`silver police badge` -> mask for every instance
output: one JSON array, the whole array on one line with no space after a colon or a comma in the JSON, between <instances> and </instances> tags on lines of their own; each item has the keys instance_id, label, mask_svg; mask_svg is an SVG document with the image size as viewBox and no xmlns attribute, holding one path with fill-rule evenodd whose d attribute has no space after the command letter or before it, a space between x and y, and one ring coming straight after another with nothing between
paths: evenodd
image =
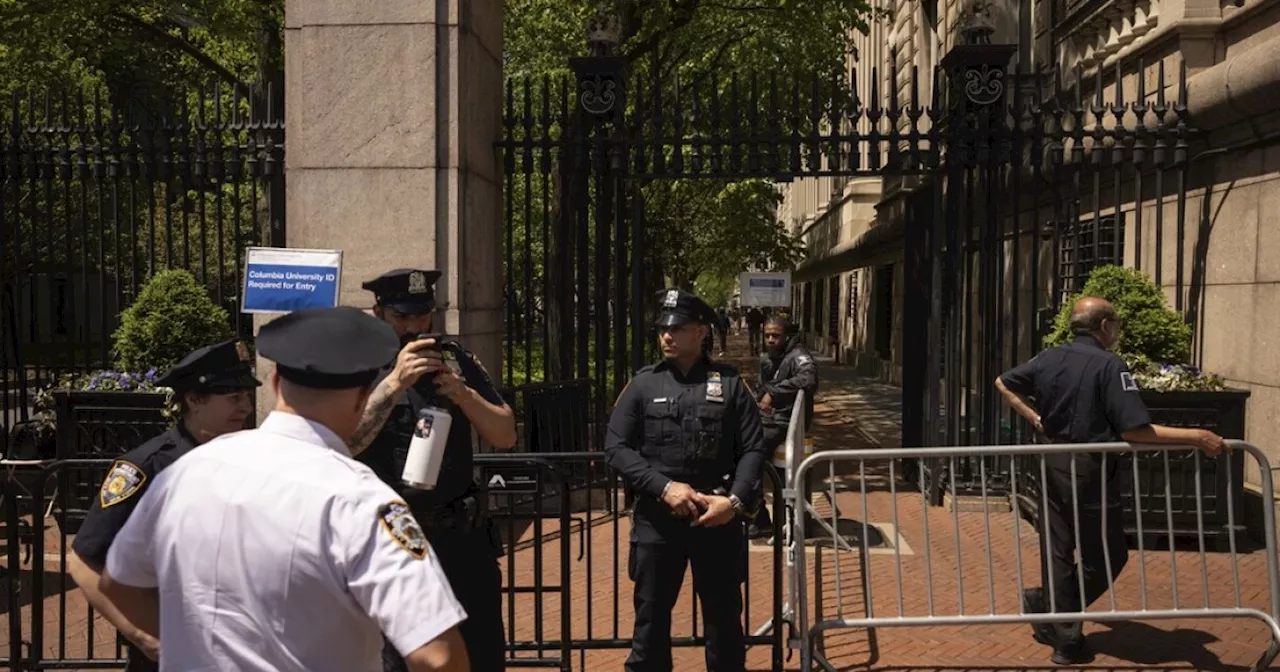
<instances>
[{"instance_id":1,"label":"silver police badge","mask_svg":"<svg viewBox=\"0 0 1280 672\"><path fill-rule=\"evenodd\" d=\"M429 545L424 533L404 501L391 501L380 507L379 512L380 524L398 545L416 559L423 559L428 553Z\"/></svg>"},{"instance_id":2,"label":"silver police badge","mask_svg":"<svg viewBox=\"0 0 1280 672\"><path fill-rule=\"evenodd\" d=\"M118 460L113 465L100 488L100 506L104 509L129 499L139 491L146 480L147 476L138 466L123 460Z\"/></svg>"},{"instance_id":3,"label":"silver police badge","mask_svg":"<svg viewBox=\"0 0 1280 672\"><path fill-rule=\"evenodd\" d=\"M420 294L428 292L425 274L419 271L414 271L409 274L408 285L408 292L412 294Z\"/></svg>"},{"instance_id":4,"label":"silver police badge","mask_svg":"<svg viewBox=\"0 0 1280 672\"><path fill-rule=\"evenodd\" d=\"M721 374L718 372L711 372L707 374L706 393L706 400L715 403L724 403L723 392L723 385L721 379Z\"/></svg>"},{"instance_id":5,"label":"silver police badge","mask_svg":"<svg viewBox=\"0 0 1280 672\"><path fill-rule=\"evenodd\" d=\"M679 294L678 290L668 290L663 303L664 308L673 308L677 306L678 302Z\"/></svg>"}]
</instances>

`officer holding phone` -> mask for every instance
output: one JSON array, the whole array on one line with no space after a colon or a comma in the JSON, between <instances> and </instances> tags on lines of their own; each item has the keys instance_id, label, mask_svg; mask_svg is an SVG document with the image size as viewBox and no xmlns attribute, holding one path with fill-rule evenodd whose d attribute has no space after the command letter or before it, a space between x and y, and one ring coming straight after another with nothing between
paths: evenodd
<instances>
[{"instance_id":1,"label":"officer holding phone","mask_svg":"<svg viewBox=\"0 0 1280 672\"><path fill-rule=\"evenodd\" d=\"M515 418L477 357L453 342L446 356L441 337L422 337L432 331L432 312L436 306L433 286L441 271L397 268L361 285L375 296L374 314L389 324L400 337L402 348L392 368L384 372L368 401L363 418L349 445L353 456L369 465L380 477L399 492L424 530L467 617L460 627L474 672L504 671L505 647L501 610L500 540L485 511L486 495L474 481L472 427L483 441L499 449L513 448L516 442ZM427 490L406 486L401 479L409 449L424 408L447 410L451 419L442 465L434 488ZM390 672L406 669L397 652L389 646L384 649L384 669ZM457 373L446 363L448 357L456 363Z\"/></svg>"}]
</instances>

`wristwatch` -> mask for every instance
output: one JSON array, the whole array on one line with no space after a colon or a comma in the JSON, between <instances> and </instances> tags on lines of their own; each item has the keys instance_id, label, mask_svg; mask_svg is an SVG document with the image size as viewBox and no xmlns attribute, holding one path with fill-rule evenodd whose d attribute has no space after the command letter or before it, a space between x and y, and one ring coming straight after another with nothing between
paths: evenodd
<instances>
[{"instance_id":1,"label":"wristwatch","mask_svg":"<svg viewBox=\"0 0 1280 672\"><path fill-rule=\"evenodd\" d=\"M737 515L742 516L745 512L745 506L736 494L730 494L728 498L731 506Z\"/></svg>"}]
</instances>

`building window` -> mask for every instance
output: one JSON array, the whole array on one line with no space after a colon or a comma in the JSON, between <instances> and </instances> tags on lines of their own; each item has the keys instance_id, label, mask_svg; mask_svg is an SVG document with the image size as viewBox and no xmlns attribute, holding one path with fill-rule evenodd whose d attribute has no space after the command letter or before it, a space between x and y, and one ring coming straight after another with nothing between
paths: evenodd
<instances>
[{"instance_id":1,"label":"building window","mask_svg":"<svg viewBox=\"0 0 1280 672\"><path fill-rule=\"evenodd\" d=\"M1061 288L1063 301L1082 290L1091 272L1100 265L1123 264L1124 218L1122 214L1066 223L1061 228L1059 242L1059 259L1062 282Z\"/></svg>"}]
</instances>

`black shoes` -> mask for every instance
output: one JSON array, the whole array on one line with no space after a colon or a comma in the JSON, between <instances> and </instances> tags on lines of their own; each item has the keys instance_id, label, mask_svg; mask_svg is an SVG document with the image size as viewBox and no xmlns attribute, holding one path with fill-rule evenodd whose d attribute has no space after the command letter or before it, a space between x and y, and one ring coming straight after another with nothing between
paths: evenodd
<instances>
[{"instance_id":1,"label":"black shoes","mask_svg":"<svg viewBox=\"0 0 1280 672\"><path fill-rule=\"evenodd\" d=\"M1054 648L1050 658L1057 665L1074 665L1087 663L1093 660L1093 655L1087 648L1083 637L1079 631L1079 625L1074 623L1072 627L1057 626L1053 624L1041 623L1032 625L1034 641ZM1038 588L1024 590L1022 596L1022 607L1024 612L1029 614L1048 613L1048 607L1044 598L1043 590ZM1069 635L1061 632L1068 629L1075 632Z\"/></svg>"}]
</instances>

